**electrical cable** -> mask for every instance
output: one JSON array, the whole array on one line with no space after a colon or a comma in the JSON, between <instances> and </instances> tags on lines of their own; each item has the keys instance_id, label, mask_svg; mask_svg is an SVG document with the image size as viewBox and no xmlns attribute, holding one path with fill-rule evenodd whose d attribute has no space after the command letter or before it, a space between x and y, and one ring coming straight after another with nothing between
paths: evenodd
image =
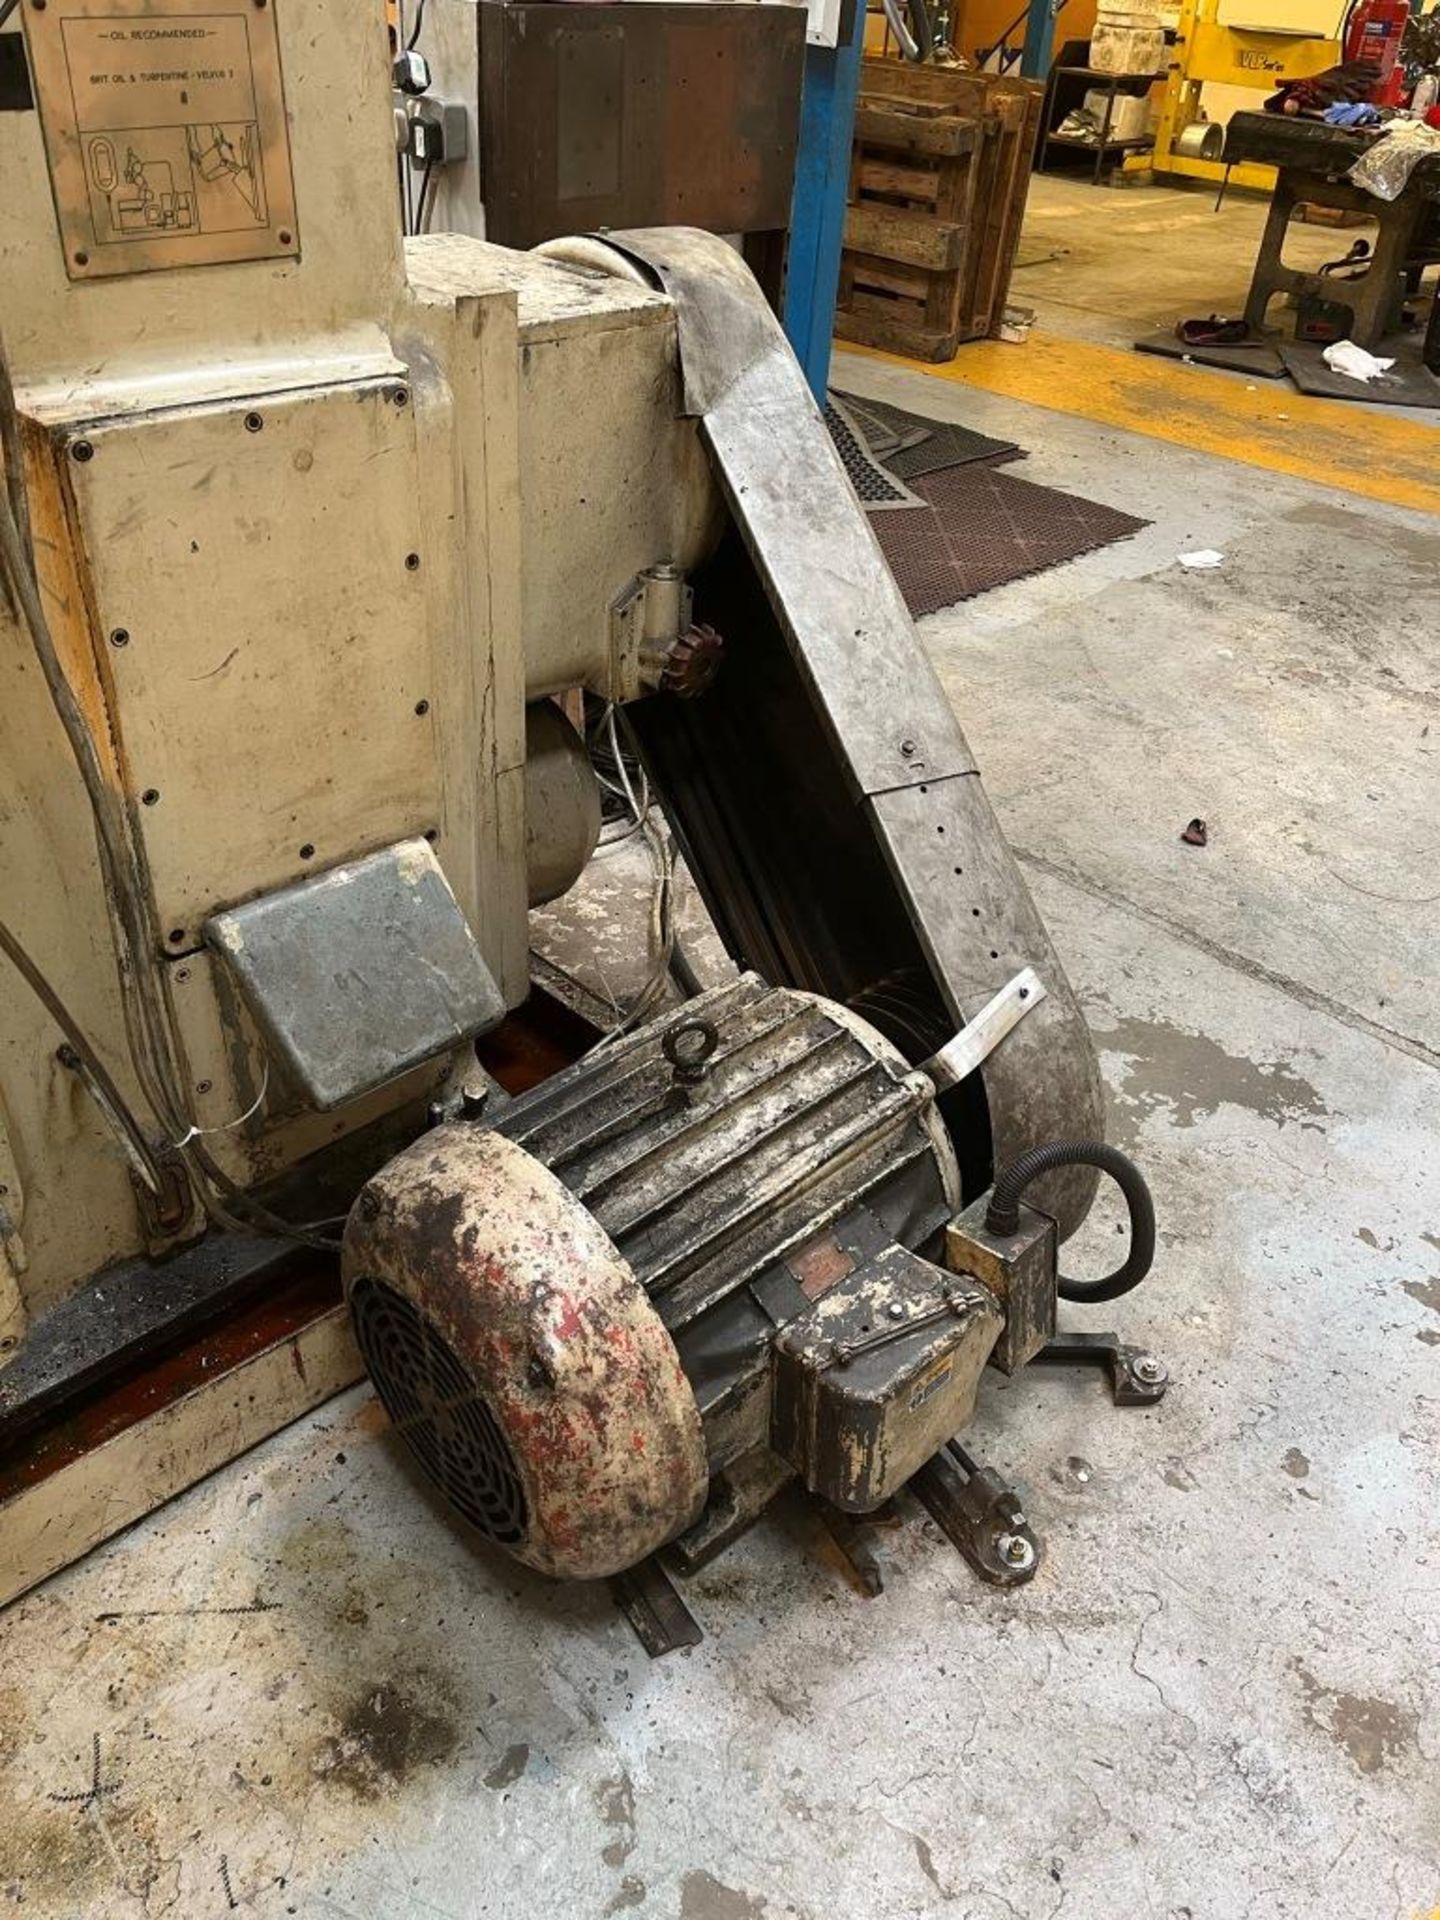
<instances>
[{"instance_id":1,"label":"electrical cable","mask_svg":"<svg viewBox=\"0 0 1440 1920\"><path fill-rule=\"evenodd\" d=\"M676 986L686 998L696 998L706 991L677 931L673 937L670 964L670 974Z\"/></svg>"},{"instance_id":2,"label":"electrical cable","mask_svg":"<svg viewBox=\"0 0 1440 1920\"><path fill-rule=\"evenodd\" d=\"M1096 1141L1061 1141L1038 1146L1020 1155L994 1181L985 1221L986 1231L999 1237L1010 1237L1018 1231L1020 1201L1027 1187L1043 1172L1063 1166L1089 1165L1109 1174L1120 1188L1129 1212L1130 1238L1126 1258L1118 1268L1097 1281L1083 1282L1060 1277L1056 1286L1060 1298L1079 1303L1100 1303L1116 1299L1139 1285L1151 1269L1155 1247L1155 1220L1153 1202L1145 1179L1131 1159L1115 1147Z\"/></svg>"},{"instance_id":3,"label":"electrical cable","mask_svg":"<svg viewBox=\"0 0 1440 1920\"><path fill-rule=\"evenodd\" d=\"M918 50L918 58L921 63L932 63L935 55L935 43L934 32L926 0L908 0L908 8L913 34Z\"/></svg>"},{"instance_id":4,"label":"electrical cable","mask_svg":"<svg viewBox=\"0 0 1440 1920\"><path fill-rule=\"evenodd\" d=\"M405 51L412 52L416 49L423 27L424 21L426 0L418 0L417 10L410 34L406 42Z\"/></svg>"},{"instance_id":5,"label":"electrical cable","mask_svg":"<svg viewBox=\"0 0 1440 1920\"><path fill-rule=\"evenodd\" d=\"M4 27L20 4L20 0L0 0L0 28Z\"/></svg>"},{"instance_id":6,"label":"electrical cable","mask_svg":"<svg viewBox=\"0 0 1440 1920\"><path fill-rule=\"evenodd\" d=\"M423 165L416 212L415 231L421 234L426 233L433 208L433 193L438 184L434 154L426 156Z\"/></svg>"},{"instance_id":7,"label":"electrical cable","mask_svg":"<svg viewBox=\"0 0 1440 1920\"><path fill-rule=\"evenodd\" d=\"M899 44L904 57L913 62L920 61L920 47L911 32L902 9L901 0L882 0L885 17Z\"/></svg>"},{"instance_id":8,"label":"electrical cable","mask_svg":"<svg viewBox=\"0 0 1440 1920\"><path fill-rule=\"evenodd\" d=\"M58 1026L89 1077L103 1112L120 1138L126 1154L152 1192L158 1196L163 1190L164 1180L152 1147L120 1090L74 1016L7 923L0 918L0 948Z\"/></svg>"},{"instance_id":9,"label":"electrical cable","mask_svg":"<svg viewBox=\"0 0 1440 1920\"><path fill-rule=\"evenodd\" d=\"M627 1009L588 1052L596 1053L627 1033L647 1015L664 994L669 980L674 947L673 896L673 860L667 833L653 818L649 789L642 770L643 805L635 791L618 738L615 703L610 702L595 729L606 738L619 783L617 790L597 766L596 771L603 784L621 793L646 844L654 874L651 899L650 949L658 954L649 976Z\"/></svg>"}]
</instances>

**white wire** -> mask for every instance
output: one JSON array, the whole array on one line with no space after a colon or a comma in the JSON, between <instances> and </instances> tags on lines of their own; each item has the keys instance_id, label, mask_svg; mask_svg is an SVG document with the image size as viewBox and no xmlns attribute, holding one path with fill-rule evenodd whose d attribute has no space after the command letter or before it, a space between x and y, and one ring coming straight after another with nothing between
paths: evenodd
<instances>
[{"instance_id":1,"label":"white wire","mask_svg":"<svg viewBox=\"0 0 1440 1920\"><path fill-rule=\"evenodd\" d=\"M207 1127L201 1127L192 1123L186 1133L178 1140L173 1143L178 1149L183 1149L194 1139L235 1131L255 1116L265 1101L268 1090L270 1064L268 1058L264 1062L261 1086L255 1100L247 1110L229 1121Z\"/></svg>"},{"instance_id":2,"label":"white wire","mask_svg":"<svg viewBox=\"0 0 1440 1920\"><path fill-rule=\"evenodd\" d=\"M616 706L611 702L602 722L620 781L619 789L632 815L635 828L643 834L654 872L651 902L650 945L659 952L650 975L625 1014L589 1051L592 1055L626 1034L649 1012L666 988L674 942L672 904L673 864L667 833L651 818L652 796L642 767L643 805L634 790L619 742L616 724ZM598 775L614 791L614 784Z\"/></svg>"}]
</instances>

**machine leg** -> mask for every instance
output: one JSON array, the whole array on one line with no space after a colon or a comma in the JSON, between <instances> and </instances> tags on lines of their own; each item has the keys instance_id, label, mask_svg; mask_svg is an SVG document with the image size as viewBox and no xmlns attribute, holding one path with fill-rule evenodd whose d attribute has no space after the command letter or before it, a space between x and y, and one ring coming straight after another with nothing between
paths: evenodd
<instances>
[{"instance_id":1,"label":"machine leg","mask_svg":"<svg viewBox=\"0 0 1440 1920\"><path fill-rule=\"evenodd\" d=\"M1020 1585L1033 1578L1041 1559L1041 1545L1025 1518L1014 1491L991 1468L982 1467L953 1439L912 1477L908 1487L978 1575L988 1583L1005 1588Z\"/></svg>"},{"instance_id":2,"label":"machine leg","mask_svg":"<svg viewBox=\"0 0 1440 1920\"><path fill-rule=\"evenodd\" d=\"M1282 258L1288 226L1297 198L1282 175L1275 186L1243 316L1253 334L1264 333L1269 302L1286 284Z\"/></svg>"},{"instance_id":3,"label":"machine leg","mask_svg":"<svg viewBox=\"0 0 1440 1920\"><path fill-rule=\"evenodd\" d=\"M1373 350L1391 328L1402 302L1405 266L1412 249L1419 211L1407 205L1382 209L1378 233L1368 268L1356 288L1352 304L1351 339L1368 350Z\"/></svg>"},{"instance_id":4,"label":"machine leg","mask_svg":"<svg viewBox=\"0 0 1440 1920\"><path fill-rule=\"evenodd\" d=\"M649 1656L657 1658L685 1646L698 1645L705 1635L674 1584L656 1557L652 1556L636 1566L612 1577L609 1583L612 1596L632 1626Z\"/></svg>"},{"instance_id":5,"label":"machine leg","mask_svg":"<svg viewBox=\"0 0 1440 1920\"><path fill-rule=\"evenodd\" d=\"M1107 1370L1115 1405L1151 1405L1163 1398L1170 1381L1169 1369L1158 1357L1138 1347L1122 1343L1115 1333L1059 1332L1034 1356L1030 1365L1070 1366L1087 1365Z\"/></svg>"}]
</instances>

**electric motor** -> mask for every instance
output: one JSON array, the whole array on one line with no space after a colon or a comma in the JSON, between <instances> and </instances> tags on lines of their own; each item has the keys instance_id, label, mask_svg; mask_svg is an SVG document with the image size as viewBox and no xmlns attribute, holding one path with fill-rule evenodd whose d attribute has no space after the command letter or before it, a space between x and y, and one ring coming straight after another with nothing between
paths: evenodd
<instances>
[{"instance_id":1,"label":"electric motor","mask_svg":"<svg viewBox=\"0 0 1440 1920\"><path fill-rule=\"evenodd\" d=\"M839 1507L861 1513L882 1503L969 1418L977 1379L1002 1325L996 1298L977 1281L934 1264L961 1197L954 1153L935 1107L935 1087L868 1024L838 1004L745 977L594 1053L504 1109L492 1125L460 1120L431 1130L379 1172L360 1194L345 1233L344 1273L359 1342L383 1403L430 1477L464 1518L518 1559L552 1574L591 1578L630 1566L698 1521L715 1477L746 1460L769 1459Z\"/></svg>"}]
</instances>

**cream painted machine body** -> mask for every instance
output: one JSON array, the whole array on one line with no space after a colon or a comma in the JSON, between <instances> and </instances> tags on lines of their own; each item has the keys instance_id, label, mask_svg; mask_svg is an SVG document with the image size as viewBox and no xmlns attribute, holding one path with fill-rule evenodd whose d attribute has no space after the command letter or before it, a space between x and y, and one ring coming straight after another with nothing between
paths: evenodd
<instances>
[{"instance_id":1,"label":"cream painted machine body","mask_svg":"<svg viewBox=\"0 0 1440 1920\"><path fill-rule=\"evenodd\" d=\"M400 236L385 15L371 0L25 0L0 32L23 32L37 110L0 110L0 328L5 456L0 654L0 1603L360 1373L340 1294L340 1262L385 1401L450 1473L501 1476L531 1563L570 1573L617 1569L691 1520L724 1470L772 1490L778 1456L837 1507L868 1511L964 1420L1003 1318L997 1295L942 1269L946 1222L1039 1143L1100 1137L1099 1075L1078 1008L982 791L976 766L777 322L736 252L688 228L580 238L521 255L463 235ZM581 690L615 705L741 979L668 1028L640 1027L493 1122L476 1081L476 1041L528 998L527 907L567 888L596 846L599 790L556 696ZM1093 1157L1047 1160L1034 1186L1055 1242L1085 1217ZM1010 986L1044 985L955 1081L928 1066ZM163 1408L124 1402L121 1357L162 1349L194 1364ZM447 1286L468 1428L436 1384L435 1288ZM35 1464L33 1436L112 1375L119 1396ZM640 1382L682 1474L625 1424ZM585 1531L592 1480L615 1469L610 1538ZM785 1389L769 1425L772 1345Z\"/></svg>"},{"instance_id":2,"label":"cream painted machine body","mask_svg":"<svg viewBox=\"0 0 1440 1920\"><path fill-rule=\"evenodd\" d=\"M526 996L525 701L576 685L611 692L611 603L650 565L693 564L714 532L716 497L692 421L679 418L674 310L665 295L459 238L403 241L394 212L387 40L381 10L320 2L275 8L302 233L299 256L72 280L57 232L38 114L0 114L0 322L22 423L36 545L49 621L142 851L196 1125L242 1185L270 1179L389 1112L423 1103L446 1067L442 1057L323 1113L306 1106L273 1070L248 1009L223 977L202 930L213 914L397 843L427 838L506 1005ZM112 1261L153 1246L124 1156L82 1081L58 1060L54 1021L12 974L0 998L0 1337L13 1357L30 1323ZM0 893L5 915L131 1096L111 933L84 793L21 627L0 606Z\"/></svg>"}]
</instances>

